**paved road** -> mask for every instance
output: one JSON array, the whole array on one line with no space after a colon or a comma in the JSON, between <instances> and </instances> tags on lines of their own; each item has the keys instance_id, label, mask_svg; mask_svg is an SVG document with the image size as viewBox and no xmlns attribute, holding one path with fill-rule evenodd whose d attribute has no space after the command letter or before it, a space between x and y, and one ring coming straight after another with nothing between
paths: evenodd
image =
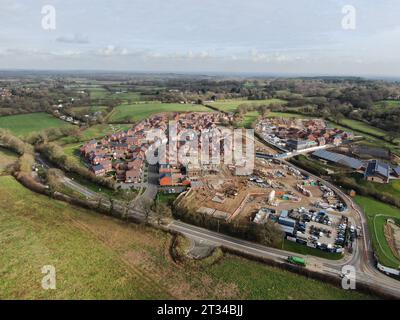
<instances>
[{"instance_id":1,"label":"paved road","mask_svg":"<svg viewBox=\"0 0 400 320\"><path fill-rule=\"evenodd\" d=\"M282 250L272 248L233 237L188 224L180 221L172 221L167 228L183 234L193 239L206 241L212 245L217 246L221 246L248 254L263 258L271 259L278 262L282 262L286 261L287 257L293 253ZM356 269L356 279L359 283L363 283L371 285L383 291L400 298L400 283L392 279L385 276L377 271L372 274L363 270ZM339 260L330 260L314 257L307 256L306 258L312 261L315 266L314 270L323 273L328 273L339 277L343 266L351 263L351 259Z\"/></svg>"}]
</instances>

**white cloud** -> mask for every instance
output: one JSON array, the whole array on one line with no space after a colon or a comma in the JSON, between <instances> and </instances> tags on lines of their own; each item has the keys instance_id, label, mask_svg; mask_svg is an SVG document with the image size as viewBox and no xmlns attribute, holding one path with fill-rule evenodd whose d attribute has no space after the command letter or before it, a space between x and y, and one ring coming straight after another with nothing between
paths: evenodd
<instances>
[{"instance_id":1,"label":"white cloud","mask_svg":"<svg viewBox=\"0 0 400 320\"><path fill-rule=\"evenodd\" d=\"M67 35L63 35L56 38L56 40L57 42L73 44L87 44L89 43L89 39L87 35L79 34L69 34Z\"/></svg>"}]
</instances>

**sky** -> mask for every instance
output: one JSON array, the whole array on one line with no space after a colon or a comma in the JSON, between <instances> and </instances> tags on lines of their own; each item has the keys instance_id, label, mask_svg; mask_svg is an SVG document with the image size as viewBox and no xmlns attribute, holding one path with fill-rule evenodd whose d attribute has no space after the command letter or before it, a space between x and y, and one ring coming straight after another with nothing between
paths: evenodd
<instances>
[{"instance_id":1,"label":"sky","mask_svg":"<svg viewBox=\"0 0 400 320\"><path fill-rule=\"evenodd\" d=\"M77 70L90 70L211 73L215 72L322 75L400 76L400 0L191 0L0 0L0 69ZM44 9L48 6L54 9L54 16ZM345 6L351 6L351 11L342 12Z\"/></svg>"}]
</instances>

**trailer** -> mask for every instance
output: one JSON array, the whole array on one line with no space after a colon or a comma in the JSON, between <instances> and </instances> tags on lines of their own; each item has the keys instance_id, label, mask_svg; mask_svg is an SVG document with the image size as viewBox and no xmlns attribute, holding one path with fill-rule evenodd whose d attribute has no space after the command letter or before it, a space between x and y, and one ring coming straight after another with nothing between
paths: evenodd
<instances>
[{"instance_id":1,"label":"trailer","mask_svg":"<svg viewBox=\"0 0 400 320\"><path fill-rule=\"evenodd\" d=\"M288 256L287 260L289 263L305 267L306 265L306 263L304 259L299 257L293 256Z\"/></svg>"}]
</instances>

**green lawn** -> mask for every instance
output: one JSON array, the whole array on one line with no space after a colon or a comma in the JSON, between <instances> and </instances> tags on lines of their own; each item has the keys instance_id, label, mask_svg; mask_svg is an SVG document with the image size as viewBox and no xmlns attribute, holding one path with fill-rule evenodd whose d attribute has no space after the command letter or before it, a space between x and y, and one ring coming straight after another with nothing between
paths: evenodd
<instances>
[{"instance_id":1,"label":"green lawn","mask_svg":"<svg viewBox=\"0 0 400 320\"><path fill-rule=\"evenodd\" d=\"M71 126L66 122L62 121L46 113L33 113L29 114L25 114L9 116L0 117L0 128L4 128L9 130L15 135L19 137L25 137L31 133L39 131L53 127L62 127Z\"/></svg>"},{"instance_id":2,"label":"green lawn","mask_svg":"<svg viewBox=\"0 0 400 320\"><path fill-rule=\"evenodd\" d=\"M123 121L139 121L148 117L154 114L164 112L210 112L210 109L201 105L182 104L170 103L140 103L136 104L124 104L119 106L115 108L109 120L114 122Z\"/></svg>"},{"instance_id":3,"label":"green lawn","mask_svg":"<svg viewBox=\"0 0 400 320\"><path fill-rule=\"evenodd\" d=\"M370 198L360 196L356 196L355 199L356 203L364 210L368 220L368 226L371 236L374 249L380 262L386 266L394 268L400 268L400 260L394 256L386 240L384 233L384 225L387 218L391 217L400 219L400 209L375 200Z\"/></svg>"},{"instance_id":4,"label":"green lawn","mask_svg":"<svg viewBox=\"0 0 400 320\"><path fill-rule=\"evenodd\" d=\"M210 105L222 111L229 112L235 112L238 107L243 104L252 105L261 105L280 104L284 104L287 102L286 101L279 99L274 99L256 100L234 99L230 100L226 100L213 102L208 105Z\"/></svg>"},{"instance_id":5,"label":"green lawn","mask_svg":"<svg viewBox=\"0 0 400 320\"><path fill-rule=\"evenodd\" d=\"M204 267L200 264L192 263L178 266L172 262L168 252L171 236L167 233L140 225L130 224L39 195L24 188L9 176L2 176L0 180L0 240L2 251L0 257L0 299L240 299L367 299L371 297L355 292L347 291L291 273L233 256L229 255L221 258L217 263ZM44 265L53 265L56 270L56 290L45 290L41 288L42 275L41 270Z\"/></svg>"},{"instance_id":6,"label":"green lawn","mask_svg":"<svg viewBox=\"0 0 400 320\"><path fill-rule=\"evenodd\" d=\"M178 194L168 194L161 192L160 191L157 195L156 200L157 201L161 203L164 203L170 205L175 201L178 196Z\"/></svg>"}]
</instances>

